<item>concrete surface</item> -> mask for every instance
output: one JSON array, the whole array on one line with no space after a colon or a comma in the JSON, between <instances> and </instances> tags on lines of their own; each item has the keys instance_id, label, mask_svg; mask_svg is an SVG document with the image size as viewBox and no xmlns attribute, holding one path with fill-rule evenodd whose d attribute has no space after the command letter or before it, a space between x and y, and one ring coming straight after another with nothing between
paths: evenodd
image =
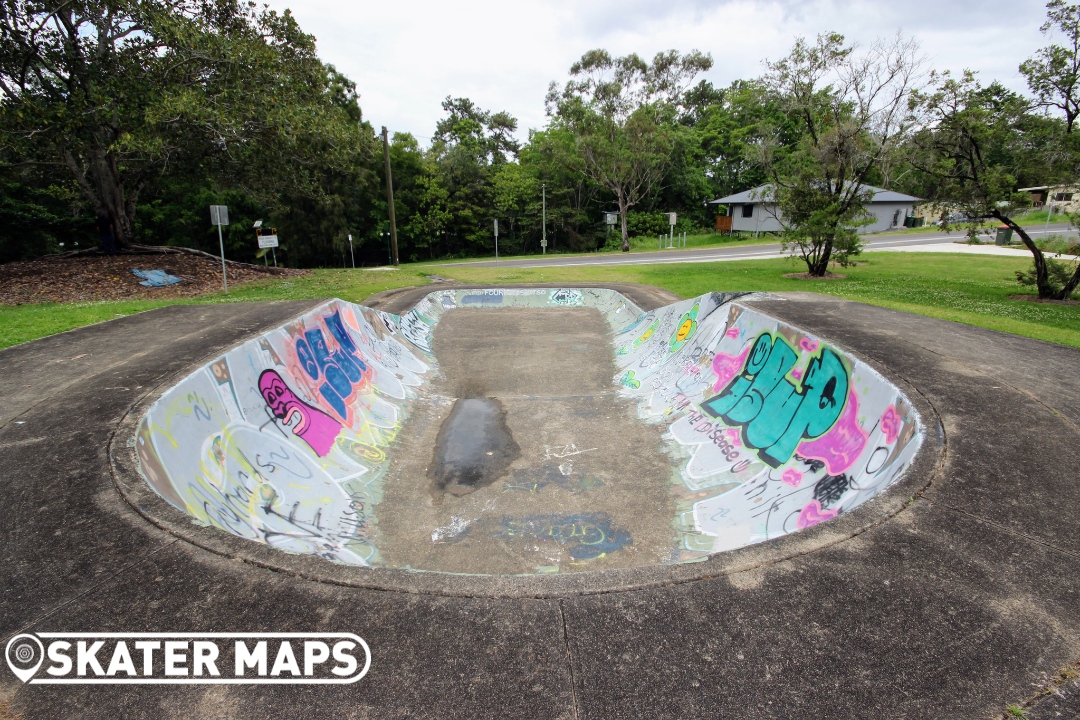
<instances>
[{"instance_id":1,"label":"concrete surface","mask_svg":"<svg viewBox=\"0 0 1080 720\"><path fill-rule=\"evenodd\" d=\"M197 523L283 551L351 565L481 575L520 575L603 570L687 562L797 532L849 513L902 478L922 443L924 428L905 393L845 351L744 304L747 293L709 293L646 311L610 288L435 289L401 316L335 300L215 358L170 387L149 406L113 462L136 473L181 515L140 508L158 526ZM369 575L372 582L390 581L379 571Z\"/></svg>"},{"instance_id":2,"label":"concrete surface","mask_svg":"<svg viewBox=\"0 0 1080 720\"><path fill-rule=\"evenodd\" d=\"M441 372L401 432L387 476L386 494L376 509L378 529L373 541L388 566L462 573L504 574L589 571L636 565L654 565L668 560L672 552L671 503L671 465L662 448L662 428L637 421L634 403L617 397L611 380L615 372L609 328L600 312L591 308L454 310L435 325L434 348ZM494 484L460 497L446 497L432 503L430 482L415 482L426 476L437 434L455 398L494 397L503 405L512 436L521 447L521 455Z\"/></svg>"},{"instance_id":3,"label":"concrete surface","mask_svg":"<svg viewBox=\"0 0 1080 720\"><path fill-rule=\"evenodd\" d=\"M715 556L689 574L615 593L588 585L582 572L558 596L461 597L449 585L394 592L306 579L303 569L267 570L256 557L237 563L223 546L210 553L145 520L117 491L108 456L111 439L140 398L238 342L280 324L310 304L173 306L0 351L0 500L6 517L0 527L0 643L22 631L239 631L356 632L372 646L373 669L358 685L339 687L148 686L25 686L0 669L0 714L40 717L675 718L702 717L779 718L999 717L1009 703L1027 705L1033 717L1075 717L1076 702L1041 690L1080 656L1080 582L1073 570L1078 558L1080 385L1075 374L1080 350L809 294L758 303L765 312L826 338L869 362L905 391L936 430L927 437L928 458L911 470L921 483L904 483L846 517L769 543ZM1053 685L1065 698L1076 698L1072 685ZM876 514L871 506L892 504L893 512Z\"/></svg>"}]
</instances>

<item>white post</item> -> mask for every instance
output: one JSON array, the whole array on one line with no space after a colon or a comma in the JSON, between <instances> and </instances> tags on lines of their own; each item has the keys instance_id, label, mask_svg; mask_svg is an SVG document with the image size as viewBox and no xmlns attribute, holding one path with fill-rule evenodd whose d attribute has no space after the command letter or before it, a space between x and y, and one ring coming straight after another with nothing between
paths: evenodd
<instances>
[{"instance_id":1,"label":"white post","mask_svg":"<svg viewBox=\"0 0 1080 720\"><path fill-rule=\"evenodd\" d=\"M352 265L352 269L355 269L355 259L353 249L353 244L352 235L349 233L348 238L350 249L350 254Z\"/></svg>"},{"instance_id":2,"label":"white post","mask_svg":"<svg viewBox=\"0 0 1080 720\"><path fill-rule=\"evenodd\" d=\"M210 211L211 221L213 225L217 225L219 233L219 243L222 263L223 283L225 293L228 294L226 266L224 254L223 236L221 226L228 224L228 215L227 206L220 206L210 205Z\"/></svg>"},{"instance_id":3,"label":"white post","mask_svg":"<svg viewBox=\"0 0 1080 720\"><path fill-rule=\"evenodd\" d=\"M546 184L542 184L543 201L542 230L542 240L541 244L542 250L542 254L546 255L546 249L547 245L546 236Z\"/></svg>"},{"instance_id":4,"label":"white post","mask_svg":"<svg viewBox=\"0 0 1080 720\"><path fill-rule=\"evenodd\" d=\"M226 265L224 256L223 237L220 223L218 224L219 238L219 242L222 261L223 282L225 294L228 294L227 276L226 269Z\"/></svg>"}]
</instances>

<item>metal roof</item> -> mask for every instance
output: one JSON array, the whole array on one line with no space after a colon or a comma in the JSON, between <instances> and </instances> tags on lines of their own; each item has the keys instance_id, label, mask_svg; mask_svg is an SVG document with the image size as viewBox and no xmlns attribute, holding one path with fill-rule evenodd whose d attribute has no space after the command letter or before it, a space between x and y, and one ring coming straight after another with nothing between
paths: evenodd
<instances>
[{"instance_id":1,"label":"metal roof","mask_svg":"<svg viewBox=\"0 0 1080 720\"><path fill-rule=\"evenodd\" d=\"M709 202L709 204L736 204L759 203L771 203L773 199L770 185L766 184L761 186ZM919 202L920 198L872 186L864 186L874 191L874 196L871 202Z\"/></svg>"}]
</instances>

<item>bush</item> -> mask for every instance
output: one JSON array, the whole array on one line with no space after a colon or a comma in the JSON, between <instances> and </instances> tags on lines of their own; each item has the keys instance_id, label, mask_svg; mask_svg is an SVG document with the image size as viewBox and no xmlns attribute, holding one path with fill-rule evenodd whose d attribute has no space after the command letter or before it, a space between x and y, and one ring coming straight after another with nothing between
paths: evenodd
<instances>
[{"instance_id":1,"label":"bush","mask_svg":"<svg viewBox=\"0 0 1080 720\"><path fill-rule=\"evenodd\" d=\"M1054 292L1060 292L1070 280L1075 271L1075 263L1046 258L1048 281ZM1033 260L1029 271L1016 271L1016 278L1019 283L1026 286L1037 286L1035 265Z\"/></svg>"}]
</instances>

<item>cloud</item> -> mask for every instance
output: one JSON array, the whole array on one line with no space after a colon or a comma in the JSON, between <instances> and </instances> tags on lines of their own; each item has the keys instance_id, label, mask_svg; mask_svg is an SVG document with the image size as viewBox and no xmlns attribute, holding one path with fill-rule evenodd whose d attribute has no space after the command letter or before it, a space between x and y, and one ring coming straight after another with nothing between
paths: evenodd
<instances>
[{"instance_id":1,"label":"cloud","mask_svg":"<svg viewBox=\"0 0 1080 720\"><path fill-rule=\"evenodd\" d=\"M1016 66L1047 41L1038 30L1044 18L1044 4L1033 0L984 0L883 2L820 0L774 0L768 3L743 0L522 0L511 3L482 0L445 1L425 0L348 4L326 0L271 0L272 8L290 7L305 30L317 37L320 55L357 82L365 117L377 127L385 124L393 131L409 131L426 144L442 111L439 103L448 95L469 97L484 109L507 111L519 119L520 136L545 123L543 99L549 80L564 81L569 65L589 49L602 47L618 55L636 52L647 58L660 51L698 49L712 54L716 65L706 76L716 85L762 74L762 59L783 57L796 36L835 30L863 44L901 29L918 38L935 68L959 71L966 67L978 70L984 80L996 79L1019 91L1025 86Z\"/></svg>"}]
</instances>

